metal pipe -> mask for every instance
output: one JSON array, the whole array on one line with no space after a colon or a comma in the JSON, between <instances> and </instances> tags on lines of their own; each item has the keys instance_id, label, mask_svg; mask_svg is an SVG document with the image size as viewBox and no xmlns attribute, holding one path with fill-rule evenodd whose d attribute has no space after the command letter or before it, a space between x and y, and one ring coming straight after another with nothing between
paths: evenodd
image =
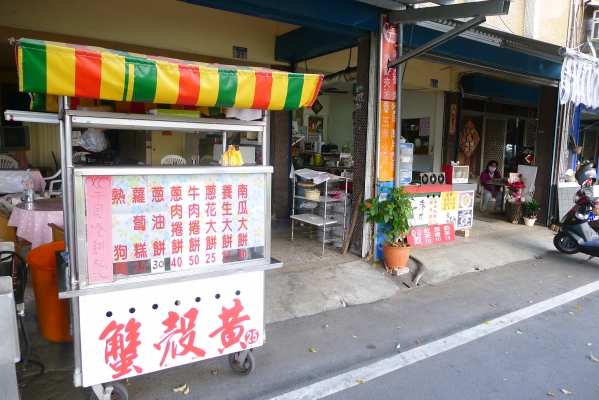
<instances>
[{"instance_id":1,"label":"metal pipe","mask_svg":"<svg viewBox=\"0 0 599 400\"><path fill-rule=\"evenodd\" d=\"M392 68L417 56L441 44L446 42L455 37L468 30L485 22L486 18L483 16L478 16L463 24L435 38L428 42L417 47L404 56L400 56L396 59L388 62L388 68Z\"/></svg>"},{"instance_id":2,"label":"metal pipe","mask_svg":"<svg viewBox=\"0 0 599 400\"><path fill-rule=\"evenodd\" d=\"M556 179L556 171L558 175L559 173L559 165L556 170L556 162L559 163L561 159L561 154L557 154L561 151L561 146L558 146L558 137L560 136L559 128L560 120L559 116L561 108L559 99L558 98L556 108L556 123L555 128L556 136L554 140L553 153L552 157L551 176L553 181L550 185L549 192L549 198L547 210L547 221L546 225L549 226L553 222L551 219L551 212L554 207L554 203L553 198L555 190L559 184L559 174ZM537 139L535 142L535 147L538 140L538 123L537 125ZM561 90L561 81L557 92L559 93ZM536 147L535 149L535 158L536 156ZM558 147L560 148L558 151Z\"/></svg>"},{"instance_id":3,"label":"metal pipe","mask_svg":"<svg viewBox=\"0 0 599 400\"><path fill-rule=\"evenodd\" d=\"M61 154L62 184L65 236L65 241L66 249L69 253L69 266L71 285L73 288L77 287L78 279L76 264L75 250L76 246L75 241L75 218L72 217L73 213L73 203L72 168L71 123L71 118L67 113L70 107L69 99L62 95L59 99L60 136ZM81 351L80 343L81 339L80 334L79 299L75 298L70 300L70 306L72 330L74 355L74 367L73 376L74 386L78 387L82 386Z\"/></svg>"},{"instance_id":4,"label":"metal pipe","mask_svg":"<svg viewBox=\"0 0 599 400\"><path fill-rule=\"evenodd\" d=\"M380 45L380 33L372 32L370 38L370 42L368 76L368 92L357 95L356 102L359 106L361 110L366 109L366 151L365 168L364 191L364 199L371 198L374 189L373 182L376 178L376 160L375 151L378 121L377 116L377 111L379 102L377 98L378 94L377 82L377 78L379 71L378 49ZM362 227L362 242L361 256L364 257L371 252L371 247L373 243L371 228L371 224L364 217ZM363 95L367 96L364 102Z\"/></svg>"},{"instance_id":5,"label":"metal pipe","mask_svg":"<svg viewBox=\"0 0 599 400\"><path fill-rule=\"evenodd\" d=\"M351 82L356 81L357 77L357 67L349 67L344 70L328 75L324 76L322 82L321 89L331 87L343 83Z\"/></svg>"},{"instance_id":6,"label":"metal pipe","mask_svg":"<svg viewBox=\"0 0 599 400\"><path fill-rule=\"evenodd\" d=\"M396 116L395 139L394 175L394 187L397 188L400 186L400 161L401 141L402 115L401 111L402 101L402 78L403 64L398 62L396 69ZM398 58L401 58L403 54L403 24L397 24L397 38Z\"/></svg>"}]
</instances>

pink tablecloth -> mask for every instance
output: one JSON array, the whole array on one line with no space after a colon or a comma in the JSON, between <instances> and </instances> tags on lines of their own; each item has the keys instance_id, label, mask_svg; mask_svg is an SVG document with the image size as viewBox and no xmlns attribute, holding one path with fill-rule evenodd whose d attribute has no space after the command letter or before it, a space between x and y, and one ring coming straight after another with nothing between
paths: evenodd
<instances>
[{"instance_id":1,"label":"pink tablecloth","mask_svg":"<svg viewBox=\"0 0 599 400\"><path fill-rule=\"evenodd\" d=\"M48 199L38 200L33 202L33 209L26 209L27 203L21 203L15 206L8 222L8 225L17 227L17 236L25 239L32 243L32 249L52 241L52 229L48 227L48 223L54 223L60 227L64 226L63 219L62 202L61 198Z\"/></svg>"}]
</instances>

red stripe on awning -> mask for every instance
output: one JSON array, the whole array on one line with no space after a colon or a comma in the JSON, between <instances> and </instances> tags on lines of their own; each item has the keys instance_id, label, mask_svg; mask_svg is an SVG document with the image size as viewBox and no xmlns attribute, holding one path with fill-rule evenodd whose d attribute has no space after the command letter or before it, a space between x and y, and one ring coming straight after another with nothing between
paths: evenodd
<instances>
[{"instance_id":1,"label":"red stripe on awning","mask_svg":"<svg viewBox=\"0 0 599 400\"><path fill-rule=\"evenodd\" d=\"M191 105L195 106L198 100L200 91L200 80L199 67L196 66L179 64L180 77L179 82L179 92L176 104Z\"/></svg>"},{"instance_id":2,"label":"red stripe on awning","mask_svg":"<svg viewBox=\"0 0 599 400\"><path fill-rule=\"evenodd\" d=\"M261 72L255 71L256 85L255 89L254 100L251 107L253 109L267 109L270 103L272 86L272 74L265 72Z\"/></svg>"},{"instance_id":3,"label":"red stripe on awning","mask_svg":"<svg viewBox=\"0 0 599 400\"><path fill-rule=\"evenodd\" d=\"M75 73L75 96L79 97L100 98L102 60L98 53L80 49L76 49L75 52L76 56Z\"/></svg>"}]
</instances>

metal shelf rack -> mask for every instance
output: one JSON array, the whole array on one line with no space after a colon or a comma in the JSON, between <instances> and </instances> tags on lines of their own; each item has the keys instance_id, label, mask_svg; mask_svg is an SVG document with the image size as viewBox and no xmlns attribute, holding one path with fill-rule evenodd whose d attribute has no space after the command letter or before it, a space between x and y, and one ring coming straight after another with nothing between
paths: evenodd
<instances>
[{"instance_id":1,"label":"metal shelf rack","mask_svg":"<svg viewBox=\"0 0 599 400\"><path fill-rule=\"evenodd\" d=\"M347 182L349 179L330 174L329 173L327 179L315 186L321 190L322 195L317 200L309 198L305 196L297 195L296 190L296 182L299 175L295 172L292 180L293 190L293 206L291 210L292 216L291 240L293 243L295 226L296 222L309 226L309 230L310 238L316 236L322 244L322 253L324 256L325 244L340 240L345 241L345 231L347 211ZM297 200L316 202L322 204L322 214L315 210L311 213L296 214L296 210L300 210ZM332 182L341 180L346 181L344 192L344 196L342 200L335 199L329 196L330 191L329 184ZM333 211L329 212L328 207L343 205L343 214ZM341 228L342 235L335 234L329 231ZM342 223L330 217L341 216L343 217ZM313 229L316 229L317 235L313 234Z\"/></svg>"}]
</instances>

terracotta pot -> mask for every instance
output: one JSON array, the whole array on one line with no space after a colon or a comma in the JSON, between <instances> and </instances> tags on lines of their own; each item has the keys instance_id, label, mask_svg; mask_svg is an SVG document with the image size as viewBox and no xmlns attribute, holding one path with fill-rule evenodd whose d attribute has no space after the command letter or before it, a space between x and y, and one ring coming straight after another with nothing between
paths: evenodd
<instances>
[{"instance_id":1,"label":"terracotta pot","mask_svg":"<svg viewBox=\"0 0 599 400\"><path fill-rule=\"evenodd\" d=\"M387 246L383 245L383 255L385 263L388 268L402 268L406 267L409 257L410 251L410 247L401 247Z\"/></svg>"}]
</instances>

